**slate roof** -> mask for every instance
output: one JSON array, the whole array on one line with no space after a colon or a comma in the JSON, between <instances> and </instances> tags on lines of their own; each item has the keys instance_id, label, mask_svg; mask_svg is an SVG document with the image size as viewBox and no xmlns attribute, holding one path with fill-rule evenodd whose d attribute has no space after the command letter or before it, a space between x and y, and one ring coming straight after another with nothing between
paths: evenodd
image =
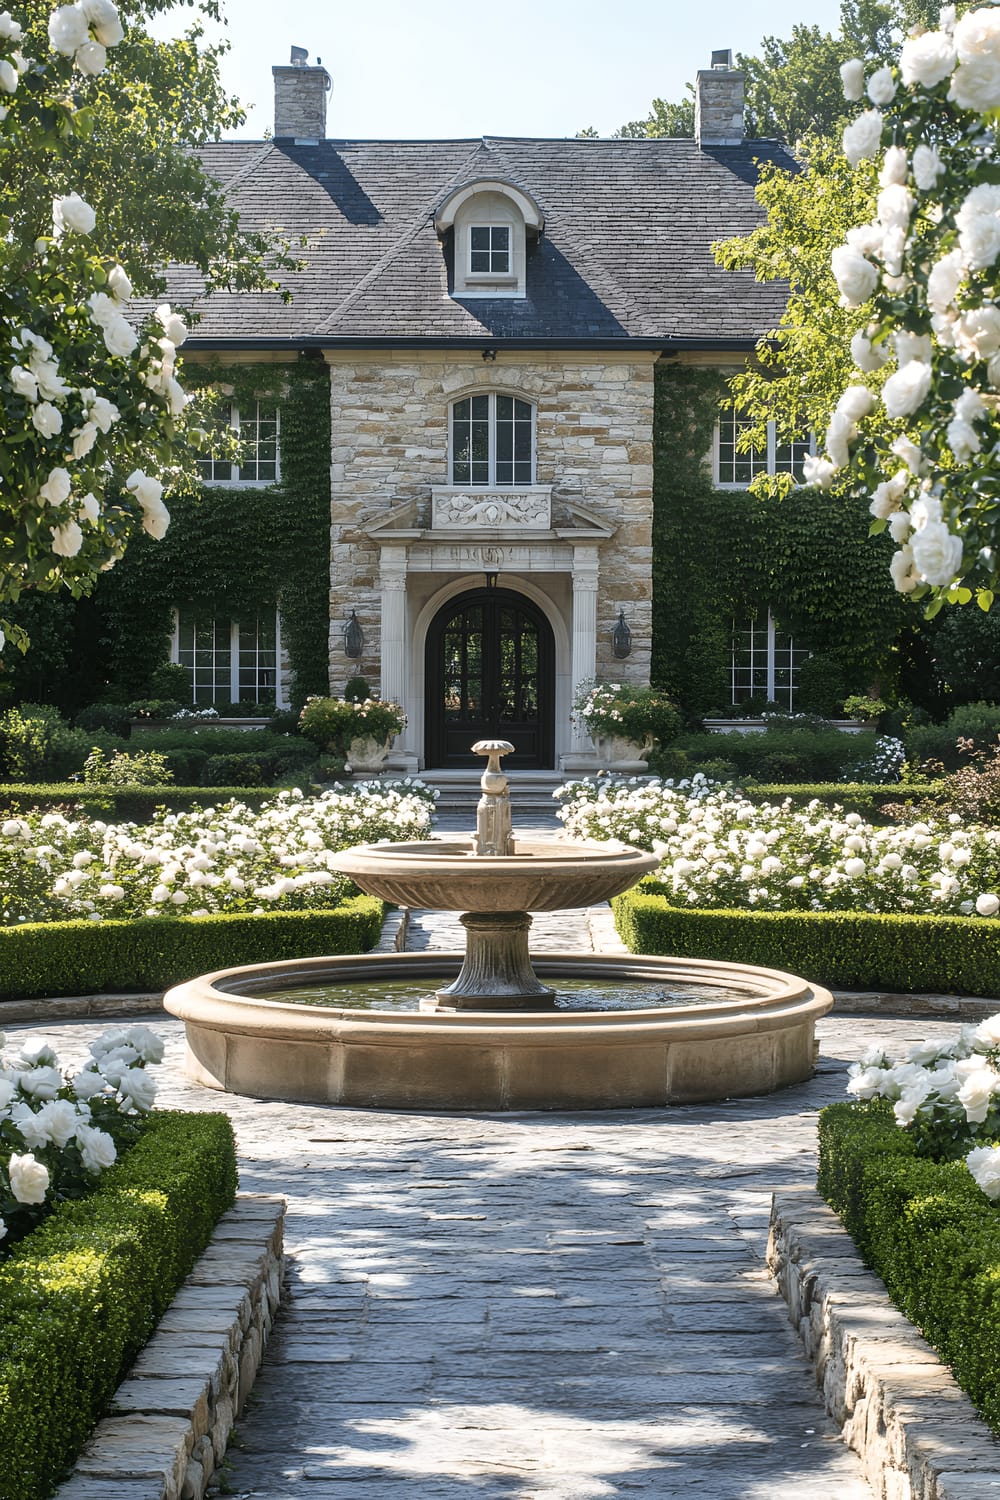
<instances>
[{"instance_id":1,"label":"slate roof","mask_svg":"<svg viewBox=\"0 0 1000 1500\"><path fill-rule=\"evenodd\" d=\"M203 149L205 169L229 189L248 228L276 227L308 238L305 269L286 278L294 299L288 306L275 294L218 294L207 302L192 344L357 343L424 340L498 342L512 340L581 344L639 340L647 344L743 345L776 325L787 293L782 283L759 284L750 272L728 273L716 267L709 247L715 240L748 231L762 219L753 195L758 159L795 167L784 146L757 140L735 147L700 148L692 139L628 140L487 138L474 140L418 141L224 142ZM443 247L434 228L433 212L453 188L490 176L503 178L527 190L545 212L545 232L537 242L529 239L525 299L454 299L448 295L448 240ZM178 302L195 298L198 286L180 271L172 280L171 293Z\"/></svg>"}]
</instances>

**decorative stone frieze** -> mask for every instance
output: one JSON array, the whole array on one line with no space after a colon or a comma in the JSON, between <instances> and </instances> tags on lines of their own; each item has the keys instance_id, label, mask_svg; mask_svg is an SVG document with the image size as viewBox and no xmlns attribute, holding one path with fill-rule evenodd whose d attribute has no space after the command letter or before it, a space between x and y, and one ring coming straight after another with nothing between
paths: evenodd
<instances>
[{"instance_id":1,"label":"decorative stone frieze","mask_svg":"<svg viewBox=\"0 0 1000 1500\"><path fill-rule=\"evenodd\" d=\"M548 530L551 524L551 486L539 486L520 489L460 489L448 487L432 487L432 529L453 528L476 530L520 531L525 528Z\"/></svg>"}]
</instances>

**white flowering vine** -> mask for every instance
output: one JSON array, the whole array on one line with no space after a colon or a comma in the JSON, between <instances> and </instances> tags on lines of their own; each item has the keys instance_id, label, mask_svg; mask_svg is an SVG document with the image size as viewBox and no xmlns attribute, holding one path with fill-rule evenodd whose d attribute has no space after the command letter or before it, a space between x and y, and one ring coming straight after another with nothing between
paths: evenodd
<instances>
[{"instance_id":1,"label":"white flowering vine","mask_svg":"<svg viewBox=\"0 0 1000 1500\"><path fill-rule=\"evenodd\" d=\"M938 29L915 32L903 41L896 63L866 76L863 62L853 59L841 68L845 97L866 106L844 132L844 150L852 166L873 159L880 165L874 220L852 228L831 258L842 305L862 315L850 346L859 379L842 397L826 435L825 452L807 463L806 481L829 488L843 470L871 495L872 532L889 530L898 548L890 567L897 590L928 600L929 616L947 600L990 608L1000 581L1000 175L994 135L1000 116L1000 6L983 5L956 19L954 6L942 8Z\"/></svg>"}]
</instances>

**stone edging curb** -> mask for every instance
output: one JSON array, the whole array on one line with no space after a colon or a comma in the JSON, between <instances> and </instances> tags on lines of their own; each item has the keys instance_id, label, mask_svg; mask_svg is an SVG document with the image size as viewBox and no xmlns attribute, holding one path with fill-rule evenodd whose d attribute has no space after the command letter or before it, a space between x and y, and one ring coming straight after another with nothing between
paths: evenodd
<instances>
[{"instance_id":1,"label":"stone edging curb","mask_svg":"<svg viewBox=\"0 0 1000 1500\"><path fill-rule=\"evenodd\" d=\"M231 1430L254 1381L282 1294L284 1199L267 1195L239 1194L234 1207L220 1219L209 1244L111 1401L111 1415L99 1422L84 1447L69 1478L55 1491L55 1500L150 1500L202 1500L213 1473L223 1460Z\"/></svg>"},{"instance_id":2,"label":"stone edging curb","mask_svg":"<svg viewBox=\"0 0 1000 1500\"><path fill-rule=\"evenodd\" d=\"M930 1345L891 1303L881 1280L865 1267L839 1219L814 1190L792 1188L773 1196L767 1261L813 1368L827 1408L847 1444L859 1454L864 1473L879 1500L983 1500L988 1490L1000 1487L1000 1446Z\"/></svg>"}]
</instances>

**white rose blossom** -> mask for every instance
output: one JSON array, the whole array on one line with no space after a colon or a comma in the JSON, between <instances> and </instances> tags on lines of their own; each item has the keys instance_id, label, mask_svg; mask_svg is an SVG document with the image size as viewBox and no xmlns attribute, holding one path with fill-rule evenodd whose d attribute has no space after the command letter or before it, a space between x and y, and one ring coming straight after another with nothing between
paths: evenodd
<instances>
[{"instance_id":1,"label":"white rose blossom","mask_svg":"<svg viewBox=\"0 0 1000 1500\"><path fill-rule=\"evenodd\" d=\"M956 223L959 233L959 246L966 265L973 270L987 269L994 264L1000 251L1000 184L982 183L972 188L963 201L956 215Z\"/></svg>"},{"instance_id":2,"label":"white rose blossom","mask_svg":"<svg viewBox=\"0 0 1000 1500\"><path fill-rule=\"evenodd\" d=\"M8 59L0 59L0 90L11 95L16 91L19 79L18 71Z\"/></svg>"},{"instance_id":3,"label":"white rose blossom","mask_svg":"<svg viewBox=\"0 0 1000 1500\"><path fill-rule=\"evenodd\" d=\"M907 38L903 43L900 56L900 71L903 84L908 88L916 86L926 89L932 89L950 75L955 66L957 55L952 37L945 31L923 32L918 36Z\"/></svg>"},{"instance_id":4,"label":"white rose blossom","mask_svg":"<svg viewBox=\"0 0 1000 1500\"><path fill-rule=\"evenodd\" d=\"M845 128L843 135L843 149L850 163L854 168L862 161L875 155L880 145L883 125L883 116L876 108L862 113L858 118Z\"/></svg>"},{"instance_id":5,"label":"white rose blossom","mask_svg":"<svg viewBox=\"0 0 1000 1500\"><path fill-rule=\"evenodd\" d=\"M870 298L878 284L878 269L850 245L844 245L834 249L831 256L831 264L835 280L840 291L842 305L848 308L858 307Z\"/></svg>"},{"instance_id":6,"label":"white rose blossom","mask_svg":"<svg viewBox=\"0 0 1000 1500\"><path fill-rule=\"evenodd\" d=\"M887 379L882 389L882 397L887 415L891 418L910 416L921 407L929 394L933 378L932 367L920 360L912 360Z\"/></svg>"},{"instance_id":7,"label":"white rose blossom","mask_svg":"<svg viewBox=\"0 0 1000 1500\"><path fill-rule=\"evenodd\" d=\"M77 49L74 55L74 66L85 75L92 76L98 76L104 69L107 62L107 50L99 41L89 40Z\"/></svg>"},{"instance_id":8,"label":"white rose blossom","mask_svg":"<svg viewBox=\"0 0 1000 1500\"><path fill-rule=\"evenodd\" d=\"M873 345L864 330L858 330L851 339L850 350L853 361L856 367L866 373L871 373L882 368L890 356L884 345Z\"/></svg>"},{"instance_id":9,"label":"white rose blossom","mask_svg":"<svg viewBox=\"0 0 1000 1500\"><path fill-rule=\"evenodd\" d=\"M893 185L905 185L908 173L908 160L905 148L897 146L890 146L885 152L879 178L880 186L884 188Z\"/></svg>"},{"instance_id":10,"label":"white rose blossom","mask_svg":"<svg viewBox=\"0 0 1000 1500\"><path fill-rule=\"evenodd\" d=\"M80 527L76 521L71 520L51 530L52 540L52 550L56 555L68 558L74 557L80 552L83 542L83 534Z\"/></svg>"},{"instance_id":11,"label":"white rose blossom","mask_svg":"<svg viewBox=\"0 0 1000 1500\"><path fill-rule=\"evenodd\" d=\"M1000 1198L1000 1147L991 1145L972 1149L965 1158L966 1165L977 1184L986 1196L994 1203Z\"/></svg>"},{"instance_id":12,"label":"white rose blossom","mask_svg":"<svg viewBox=\"0 0 1000 1500\"><path fill-rule=\"evenodd\" d=\"M48 26L49 40L53 50L63 55L70 57L89 40L89 26L87 17L80 3L58 6L50 15Z\"/></svg>"},{"instance_id":13,"label":"white rose blossom","mask_svg":"<svg viewBox=\"0 0 1000 1500\"><path fill-rule=\"evenodd\" d=\"M933 191L939 178L946 170L937 149L922 143L915 148L913 155L913 173L916 186L922 191Z\"/></svg>"},{"instance_id":14,"label":"white rose blossom","mask_svg":"<svg viewBox=\"0 0 1000 1500\"><path fill-rule=\"evenodd\" d=\"M890 574L895 587L898 592L907 593L911 592L917 587L920 580L915 565L911 545L903 545L894 555L890 562Z\"/></svg>"},{"instance_id":15,"label":"white rose blossom","mask_svg":"<svg viewBox=\"0 0 1000 1500\"><path fill-rule=\"evenodd\" d=\"M21 1204L39 1204L44 1202L50 1183L50 1176L47 1167L36 1159L32 1153L22 1154L13 1153L10 1158L8 1169L13 1196Z\"/></svg>"},{"instance_id":16,"label":"white rose blossom","mask_svg":"<svg viewBox=\"0 0 1000 1500\"><path fill-rule=\"evenodd\" d=\"M948 99L962 108L984 113L1000 108L1000 12L985 6L968 12L955 24L953 39L959 63L952 76Z\"/></svg>"},{"instance_id":17,"label":"white rose blossom","mask_svg":"<svg viewBox=\"0 0 1000 1500\"><path fill-rule=\"evenodd\" d=\"M863 60L855 58L843 63L840 68L840 74L842 82L844 98L850 102L858 102L863 98L865 89L865 73Z\"/></svg>"},{"instance_id":18,"label":"white rose blossom","mask_svg":"<svg viewBox=\"0 0 1000 1500\"><path fill-rule=\"evenodd\" d=\"M942 257L932 268L928 276L927 291L929 305L936 312L945 313L953 306L957 292L965 276L965 266L961 251L955 250Z\"/></svg>"},{"instance_id":19,"label":"white rose blossom","mask_svg":"<svg viewBox=\"0 0 1000 1500\"><path fill-rule=\"evenodd\" d=\"M53 198L53 227L57 236L67 231L88 235L92 232L96 224L96 214L92 207L85 202L79 194L74 192L64 196Z\"/></svg>"},{"instance_id":20,"label":"white rose blossom","mask_svg":"<svg viewBox=\"0 0 1000 1500\"><path fill-rule=\"evenodd\" d=\"M30 402L38 401L38 387L37 376L31 371L15 364L11 369L9 377L13 391L19 396Z\"/></svg>"},{"instance_id":21,"label":"white rose blossom","mask_svg":"<svg viewBox=\"0 0 1000 1500\"><path fill-rule=\"evenodd\" d=\"M99 42L106 47L114 47L123 40L124 34L116 5L110 0L81 0L81 5L91 29Z\"/></svg>"},{"instance_id":22,"label":"white rose blossom","mask_svg":"<svg viewBox=\"0 0 1000 1500\"><path fill-rule=\"evenodd\" d=\"M896 92L896 84L890 67L883 67L876 70L868 80L867 89L867 94L872 103L881 108L890 104Z\"/></svg>"},{"instance_id":23,"label":"white rose blossom","mask_svg":"<svg viewBox=\"0 0 1000 1500\"><path fill-rule=\"evenodd\" d=\"M949 531L943 522L929 522L915 534L911 544L914 565L925 581L933 585L946 587L951 585L961 570L963 549L961 538Z\"/></svg>"},{"instance_id":24,"label":"white rose blossom","mask_svg":"<svg viewBox=\"0 0 1000 1500\"><path fill-rule=\"evenodd\" d=\"M63 424L62 416L57 407L46 401L34 406L31 411L31 422L40 435L48 440L61 432Z\"/></svg>"},{"instance_id":25,"label":"white rose blossom","mask_svg":"<svg viewBox=\"0 0 1000 1500\"><path fill-rule=\"evenodd\" d=\"M70 496L72 485L69 473L64 467L58 467L51 470L46 480L39 490L39 498L48 504L57 505L64 503Z\"/></svg>"},{"instance_id":26,"label":"white rose blossom","mask_svg":"<svg viewBox=\"0 0 1000 1500\"><path fill-rule=\"evenodd\" d=\"M108 283L112 296L119 302L127 301L132 295L133 288L130 279L122 266L116 264L108 274Z\"/></svg>"}]
</instances>

